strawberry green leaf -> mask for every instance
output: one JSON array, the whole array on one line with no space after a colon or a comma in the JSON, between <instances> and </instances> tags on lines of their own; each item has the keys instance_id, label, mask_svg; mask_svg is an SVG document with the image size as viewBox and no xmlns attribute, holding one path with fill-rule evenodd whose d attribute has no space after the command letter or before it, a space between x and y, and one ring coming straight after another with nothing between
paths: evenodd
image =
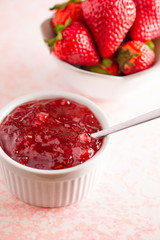
<instances>
[{"instance_id":1,"label":"strawberry green leaf","mask_svg":"<svg viewBox=\"0 0 160 240\"><path fill-rule=\"evenodd\" d=\"M63 38L61 31L60 33L59 31L56 37L56 42L58 40L62 40Z\"/></svg>"},{"instance_id":2,"label":"strawberry green leaf","mask_svg":"<svg viewBox=\"0 0 160 240\"><path fill-rule=\"evenodd\" d=\"M128 62L127 65L131 67L134 67L135 65L135 64Z\"/></svg>"},{"instance_id":3,"label":"strawberry green leaf","mask_svg":"<svg viewBox=\"0 0 160 240\"><path fill-rule=\"evenodd\" d=\"M133 57L137 57L140 55L136 53L132 53L129 49L123 49L121 46L118 50L117 55L117 59L116 59L118 63L120 71L120 72L124 72L123 71L125 64L126 64L130 65L130 61Z\"/></svg>"},{"instance_id":4,"label":"strawberry green leaf","mask_svg":"<svg viewBox=\"0 0 160 240\"><path fill-rule=\"evenodd\" d=\"M57 41L57 37L54 38L50 40L44 40L48 45L49 47L53 47L56 41Z\"/></svg>"},{"instance_id":5,"label":"strawberry green leaf","mask_svg":"<svg viewBox=\"0 0 160 240\"><path fill-rule=\"evenodd\" d=\"M60 4L57 4L48 10L52 10L61 9L63 10L68 4L68 2Z\"/></svg>"},{"instance_id":6,"label":"strawberry green leaf","mask_svg":"<svg viewBox=\"0 0 160 240\"><path fill-rule=\"evenodd\" d=\"M151 49L151 50L155 51L155 46L153 42L154 41L150 41L146 42L146 46L147 44Z\"/></svg>"},{"instance_id":7,"label":"strawberry green leaf","mask_svg":"<svg viewBox=\"0 0 160 240\"><path fill-rule=\"evenodd\" d=\"M64 26L65 28L71 25L72 21L71 17L70 19L69 17L66 21Z\"/></svg>"},{"instance_id":8,"label":"strawberry green leaf","mask_svg":"<svg viewBox=\"0 0 160 240\"><path fill-rule=\"evenodd\" d=\"M132 57L138 57L140 55L137 53L132 53Z\"/></svg>"},{"instance_id":9,"label":"strawberry green leaf","mask_svg":"<svg viewBox=\"0 0 160 240\"><path fill-rule=\"evenodd\" d=\"M58 4L57 4L51 8L49 9L51 10L62 9L62 10L66 7L67 7L69 3L73 2L76 3L81 2L81 0L70 0L64 3Z\"/></svg>"},{"instance_id":10,"label":"strawberry green leaf","mask_svg":"<svg viewBox=\"0 0 160 240\"><path fill-rule=\"evenodd\" d=\"M83 68L88 71L95 72L93 73L98 73L107 75L111 75L110 74L108 71L101 68L100 65L96 65L98 66L88 67Z\"/></svg>"},{"instance_id":11,"label":"strawberry green leaf","mask_svg":"<svg viewBox=\"0 0 160 240\"><path fill-rule=\"evenodd\" d=\"M102 65L106 67L110 67L112 63L112 60L108 59L103 59L102 61Z\"/></svg>"},{"instance_id":12,"label":"strawberry green leaf","mask_svg":"<svg viewBox=\"0 0 160 240\"><path fill-rule=\"evenodd\" d=\"M68 2L72 2L77 3L82 1L80 0L71 0Z\"/></svg>"},{"instance_id":13,"label":"strawberry green leaf","mask_svg":"<svg viewBox=\"0 0 160 240\"><path fill-rule=\"evenodd\" d=\"M57 32L62 32L65 28L71 25L72 19L70 18L68 18L65 23L65 25L61 24L57 24L55 25L55 29L54 29L57 34L59 33Z\"/></svg>"},{"instance_id":14,"label":"strawberry green leaf","mask_svg":"<svg viewBox=\"0 0 160 240\"><path fill-rule=\"evenodd\" d=\"M61 32L65 29L65 26L62 24L56 24L55 29L56 33Z\"/></svg>"},{"instance_id":15,"label":"strawberry green leaf","mask_svg":"<svg viewBox=\"0 0 160 240\"><path fill-rule=\"evenodd\" d=\"M60 32L58 32L57 36L55 38L48 40L44 40L48 45L52 51L52 49L53 49L56 42L56 41L64 39L63 38L62 33Z\"/></svg>"}]
</instances>

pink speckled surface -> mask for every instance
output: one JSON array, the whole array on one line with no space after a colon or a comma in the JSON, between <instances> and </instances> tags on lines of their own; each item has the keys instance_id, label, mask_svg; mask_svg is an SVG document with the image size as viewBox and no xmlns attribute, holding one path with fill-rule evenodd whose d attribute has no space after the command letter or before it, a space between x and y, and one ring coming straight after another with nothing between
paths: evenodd
<instances>
[{"instance_id":1,"label":"pink speckled surface","mask_svg":"<svg viewBox=\"0 0 160 240\"><path fill-rule=\"evenodd\" d=\"M30 206L21 202L9 193L6 189L0 174L0 240L44 240L42 239L67 240L160 240L160 119L155 121L112 135L110 139L110 143L108 147L108 157L105 163L105 168L100 182L89 197L81 202L68 207L56 209L46 209ZM0 0L0 54L0 107L2 107L11 100L21 95L40 90L53 90L58 89L63 90L63 86L58 82L59 71L58 67L49 53L42 39L39 25L49 14L48 8L53 5L55 1L43 0L26 1L20 0L8 1L10 0ZM154 109L160 107L160 77L155 74L152 80L148 82L142 87L136 90L129 96L109 101L97 101L97 103L108 115L110 124L112 124L128 119L137 115Z\"/></svg>"}]
</instances>

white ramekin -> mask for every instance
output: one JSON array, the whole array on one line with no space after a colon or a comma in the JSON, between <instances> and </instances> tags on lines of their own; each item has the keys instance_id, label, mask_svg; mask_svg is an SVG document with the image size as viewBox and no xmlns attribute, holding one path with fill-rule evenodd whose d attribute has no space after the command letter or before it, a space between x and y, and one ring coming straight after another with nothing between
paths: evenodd
<instances>
[{"instance_id":1,"label":"white ramekin","mask_svg":"<svg viewBox=\"0 0 160 240\"><path fill-rule=\"evenodd\" d=\"M24 202L32 205L44 207L60 207L64 206L69 205L78 201L85 197L93 188L101 171L102 164L105 159L105 155L107 147L108 137L106 137L100 150L96 153L94 157L82 164L68 169L56 170L42 170L36 169L22 165L13 160L0 148L0 160L3 178L6 185L9 191L18 198ZM24 96L19 98L13 101L3 108L0 114L0 124L6 116L17 106L26 102L37 99L47 99L60 97L64 97L87 106L95 115L100 122L103 128L107 128L108 123L105 115L99 107L91 101L86 98L79 95L74 94L65 92L40 92Z\"/></svg>"},{"instance_id":2,"label":"white ramekin","mask_svg":"<svg viewBox=\"0 0 160 240\"><path fill-rule=\"evenodd\" d=\"M73 65L67 63L58 59L53 53L52 55L61 70L60 73L59 80L63 85L63 89L68 90L72 89L75 92L84 95L93 99L107 100L116 98L120 96L128 95L140 87L144 87L147 81L154 81L154 78L158 77L160 73L160 37L155 40L154 41L156 49L155 50L156 56L156 60L153 66L148 69L144 71L133 74L126 76L113 76L90 72L79 68ZM50 39L54 36L53 29L50 23L50 19L46 19L41 25L41 28L43 39ZM47 49L48 47L46 43Z\"/></svg>"}]
</instances>

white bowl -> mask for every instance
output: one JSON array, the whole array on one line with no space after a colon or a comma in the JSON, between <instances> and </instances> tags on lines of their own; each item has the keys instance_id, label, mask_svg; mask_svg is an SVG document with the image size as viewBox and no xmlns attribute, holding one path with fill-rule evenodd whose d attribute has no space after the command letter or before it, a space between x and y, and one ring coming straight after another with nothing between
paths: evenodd
<instances>
[{"instance_id":1,"label":"white bowl","mask_svg":"<svg viewBox=\"0 0 160 240\"><path fill-rule=\"evenodd\" d=\"M153 81L153 76L156 72L160 71L160 37L154 41L156 48L156 60L153 66L146 70L141 72L126 76L112 76L94 73L87 71L81 69L72 65L62 61L52 54L55 61L57 61L61 70L60 73L60 81L62 81L64 88L73 90L75 92L80 93L88 97L95 99L102 99L102 100L114 98L121 95L131 94L129 93L134 90L141 85L146 83L144 82L150 79ZM54 36L53 29L50 22L50 19L46 19L41 25L42 34L44 39L50 39Z\"/></svg>"},{"instance_id":2,"label":"white bowl","mask_svg":"<svg viewBox=\"0 0 160 240\"><path fill-rule=\"evenodd\" d=\"M6 186L11 193L21 200L32 205L44 207L59 207L68 205L76 202L88 195L88 194L93 188L97 180L98 176L101 172L101 165L105 159L105 155L107 147L108 138L109 137L105 138L101 148L93 157L84 163L80 165L71 168L58 170L44 170L36 169L22 165L17 162L13 160L0 148L0 160L2 172ZM67 98L84 105L88 107L95 115L100 122L103 128L106 128L108 125L107 120L105 115L98 106L91 101L86 98L79 95L63 92L42 92L36 93L30 95L24 96L13 101L9 104L1 111L0 116L0 124L6 116L17 106L29 101L37 99L48 99L52 98L63 97Z\"/></svg>"}]
</instances>

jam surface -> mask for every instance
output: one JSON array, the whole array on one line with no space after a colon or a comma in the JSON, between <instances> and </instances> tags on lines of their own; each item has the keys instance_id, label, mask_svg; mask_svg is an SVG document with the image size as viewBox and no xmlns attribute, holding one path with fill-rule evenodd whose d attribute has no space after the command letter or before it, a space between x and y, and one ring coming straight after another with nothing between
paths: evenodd
<instances>
[{"instance_id":1,"label":"jam surface","mask_svg":"<svg viewBox=\"0 0 160 240\"><path fill-rule=\"evenodd\" d=\"M22 164L33 168L51 170L69 168L80 164L86 161L95 155L96 152L100 149L103 140L91 138L90 134L102 129L101 125L92 112L85 106L64 98L57 98L59 99L36 100L21 105L15 108L3 121L0 126L0 144L3 150L14 160Z\"/></svg>"}]
</instances>

